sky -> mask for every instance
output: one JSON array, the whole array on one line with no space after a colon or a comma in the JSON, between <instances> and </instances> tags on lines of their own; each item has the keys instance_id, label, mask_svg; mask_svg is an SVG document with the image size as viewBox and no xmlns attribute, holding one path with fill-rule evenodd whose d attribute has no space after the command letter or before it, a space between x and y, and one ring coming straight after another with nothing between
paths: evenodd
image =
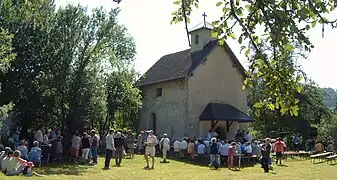
<instances>
[{"instance_id":1,"label":"sky","mask_svg":"<svg viewBox=\"0 0 337 180\"><path fill-rule=\"evenodd\" d=\"M90 9L96 7L102 6L107 9L119 7L121 11L118 18L120 23L126 26L129 33L135 40L137 51L135 66L136 70L143 74L157 61L164 55L187 49L189 48L188 41L186 35L186 31L183 23L177 24L169 24L172 17L171 13L179 7L173 4L174 0L124 0L118 5L111 0L56 0L57 6L63 6L68 3L75 4L79 3L84 6L86 6ZM329 87L337 89L337 30L327 26L325 28L324 37L322 37L321 25L317 25L315 28L309 31L309 36L311 41L315 47L309 55L307 59L301 59L299 63L308 76L313 80L321 87ZM190 29L194 26L203 21L203 11L207 14L206 21L211 22L218 19L221 15L221 9L214 6L219 0L200 0L199 9L194 10L191 16L191 22L188 27ZM245 60L244 53L240 54L240 46L236 40L228 40L227 42L233 51L244 66L248 64ZM337 19L337 11L329 16Z\"/></svg>"}]
</instances>

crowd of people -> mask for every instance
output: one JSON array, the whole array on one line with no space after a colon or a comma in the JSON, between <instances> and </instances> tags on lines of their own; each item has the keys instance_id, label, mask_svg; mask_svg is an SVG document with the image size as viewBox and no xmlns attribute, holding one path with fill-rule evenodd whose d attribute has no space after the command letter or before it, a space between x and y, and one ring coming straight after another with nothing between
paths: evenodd
<instances>
[{"instance_id":1,"label":"crowd of people","mask_svg":"<svg viewBox=\"0 0 337 180\"><path fill-rule=\"evenodd\" d=\"M130 131L117 131L111 130L102 140L94 129L89 132L80 133L76 131L71 138L69 153L69 162L93 165L98 164L98 155L102 149L105 149L105 158L104 169L110 169L110 160L114 158L116 167L121 167L122 159L127 156L132 159L135 153L144 154L146 162L145 169L152 170L155 166L155 156L161 154L163 159L162 163L166 163L169 156L176 158L204 159L208 158L210 167L217 168L221 165L227 164L229 169L238 169L239 163L241 157L254 157L259 160L264 171L267 172L272 168L272 160L270 156L273 151L276 155L276 164L282 164L282 154L287 150L288 144L296 150L301 142L300 138L293 137L291 143L285 139L284 141L280 138L273 139L267 138L263 140L255 140L253 136L248 132L238 130L235 136L235 140L221 140L217 132L210 130L208 134L203 138L190 138L186 137L173 139L168 137L166 133L157 138L153 130L141 131L137 137ZM19 140L19 133L15 133L9 139L9 147L4 148L0 155L0 159L2 172L9 176L14 175L23 174L28 176L35 175L42 176L32 171L33 167L39 167L55 161L64 161L63 147L64 141L60 131L55 128L46 132L42 128L35 131L32 138L33 142L31 145L27 139L23 139ZM311 148L316 154L326 150L331 151L335 151L332 141L325 149L321 141L315 141Z\"/></svg>"}]
</instances>

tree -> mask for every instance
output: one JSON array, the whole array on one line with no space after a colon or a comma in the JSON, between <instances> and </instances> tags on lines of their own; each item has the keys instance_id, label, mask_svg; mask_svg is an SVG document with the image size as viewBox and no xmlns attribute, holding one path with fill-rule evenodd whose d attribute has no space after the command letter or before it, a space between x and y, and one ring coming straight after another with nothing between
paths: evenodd
<instances>
[{"instance_id":1,"label":"tree","mask_svg":"<svg viewBox=\"0 0 337 180\"><path fill-rule=\"evenodd\" d=\"M141 97L139 88L134 87L134 83L137 77L134 71L128 71L122 70L124 71L116 71L110 74L107 78L108 104L108 115L105 122L104 127L109 126L111 122L112 126L123 128L128 127L132 128L133 130L137 130L138 111L141 105ZM114 119L117 114L119 118ZM111 120L116 120L112 122Z\"/></svg>"},{"instance_id":2,"label":"tree","mask_svg":"<svg viewBox=\"0 0 337 180\"><path fill-rule=\"evenodd\" d=\"M6 27L10 33L13 33L13 50L17 55L11 63L11 67L8 72L0 75L0 80L4 85L4 89L0 99L0 104L5 104L12 101L15 103L14 111L20 118L20 125L24 127L24 131L33 127L51 127L56 126L69 133L79 130L83 132L96 127L104 122L107 111L107 98L108 94L106 80L109 74L117 70L124 71L132 71L135 52L135 44L132 37L127 33L127 29L118 23L117 17L119 12L118 8L105 11L103 7L95 9L89 14L85 7L69 5L63 8L55 9L54 0L42 0L28 1L18 7L10 0L5 0L2 5L1 11L3 15L3 21L0 22L2 27Z\"/></svg>"},{"instance_id":3,"label":"tree","mask_svg":"<svg viewBox=\"0 0 337 180\"><path fill-rule=\"evenodd\" d=\"M311 133L311 127L317 126L323 122L332 118L333 117L329 108L324 105L323 98L323 93L321 89L314 83L310 81L302 85L303 89L301 93L296 93L295 96L300 101L297 103L298 109L299 108L297 116L284 115L278 110L272 110L266 107L256 107L256 103L257 104L261 103L259 102L264 99L264 96L268 96L264 91L264 82L262 81L253 88L248 89L249 94L248 95L249 104L251 105L251 114L255 120L251 125L254 130L258 132L258 134L267 135L271 132L274 131L281 133L283 132L292 133L300 133L306 138L310 137Z\"/></svg>"},{"instance_id":4,"label":"tree","mask_svg":"<svg viewBox=\"0 0 337 180\"><path fill-rule=\"evenodd\" d=\"M10 66L11 61L15 58L15 54L13 52L12 44L12 40L13 36L9 34L9 32L4 29L0 28L0 73L1 75L7 72ZM4 117L12 108L13 104L11 103L10 103L0 107L0 117ZM0 93L2 93L1 89L0 88ZM1 83L0 86L1 88Z\"/></svg>"},{"instance_id":5,"label":"tree","mask_svg":"<svg viewBox=\"0 0 337 180\"><path fill-rule=\"evenodd\" d=\"M276 0L267 1L259 0L227 0L216 3L217 7L222 8L223 14L220 18L212 23L215 27L212 34L216 38L218 38L221 45L227 38L236 39L240 43L250 64L247 73L248 77L245 81L245 86L252 86L256 79L261 77L270 82L265 85L265 90L278 97L273 103L274 107L270 109L280 110L282 114L286 114L297 115L296 104L299 100L294 97L281 96L284 92L291 91L295 88L301 88L300 77L295 81L289 78L295 69L294 64L290 59L283 59L287 61L281 62L279 57L283 56L284 52L290 53L302 49L306 52L310 52L314 46L311 42L308 36L308 30L316 26L317 22L322 25L322 33L324 33L324 29L328 24L335 28L337 20L328 20L325 15L334 11L337 4L336 0L330 0L326 1L320 0L290 0L292 1ZM199 4L199 0L179 0L173 3L180 7L173 14L172 22L177 23L185 20L185 24L189 22L189 17L194 8L198 8ZM241 28L242 32L238 34L233 33L235 27ZM272 47L269 52L262 51L264 46ZM262 105L271 108L271 103L266 103ZM259 27L263 27L263 32L259 32ZM251 56L251 51L255 52L255 56ZM264 99L268 101L269 96ZM257 77L255 72L259 72Z\"/></svg>"}]
</instances>

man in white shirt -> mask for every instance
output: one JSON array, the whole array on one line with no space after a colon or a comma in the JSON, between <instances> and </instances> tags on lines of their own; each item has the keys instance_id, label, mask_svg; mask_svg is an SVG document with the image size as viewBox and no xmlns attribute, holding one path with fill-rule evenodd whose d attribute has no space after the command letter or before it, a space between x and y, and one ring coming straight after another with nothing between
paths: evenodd
<instances>
[{"instance_id":1,"label":"man in white shirt","mask_svg":"<svg viewBox=\"0 0 337 180\"><path fill-rule=\"evenodd\" d=\"M250 143L247 143L245 147L245 151L246 155L251 156L252 154L252 147Z\"/></svg>"},{"instance_id":2,"label":"man in white shirt","mask_svg":"<svg viewBox=\"0 0 337 180\"><path fill-rule=\"evenodd\" d=\"M224 142L223 140L222 143L223 144L221 144L219 149L220 155L224 157L227 156L228 156L229 146L229 145L228 141Z\"/></svg>"},{"instance_id":3,"label":"man in white shirt","mask_svg":"<svg viewBox=\"0 0 337 180\"><path fill-rule=\"evenodd\" d=\"M145 169L154 169L154 163L155 151L156 153L155 147L158 143L157 137L155 136L153 131L151 129L149 132L149 135L146 142L146 148L145 153L146 165ZM149 155L152 159L152 167L150 168L149 165L149 161L148 157Z\"/></svg>"},{"instance_id":4,"label":"man in white shirt","mask_svg":"<svg viewBox=\"0 0 337 180\"><path fill-rule=\"evenodd\" d=\"M197 147L197 153L198 155L202 155L206 153L206 147L203 143L199 143L199 145Z\"/></svg>"},{"instance_id":5,"label":"man in white shirt","mask_svg":"<svg viewBox=\"0 0 337 180\"><path fill-rule=\"evenodd\" d=\"M162 148L163 158L163 163L164 163L168 162L166 160L168 150L169 152L170 146L170 141L168 137L167 139L167 134L165 134L167 133L163 134L163 138L161 139L159 143L160 147L161 150Z\"/></svg>"},{"instance_id":6,"label":"man in white shirt","mask_svg":"<svg viewBox=\"0 0 337 180\"><path fill-rule=\"evenodd\" d=\"M35 132L34 136L34 140L39 142L41 145L43 142L43 134L41 130L39 129Z\"/></svg>"},{"instance_id":7,"label":"man in white shirt","mask_svg":"<svg viewBox=\"0 0 337 180\"><path fill-rule=\"evenodd\" d=\"M105 165L104 169L110 169L110 161L112 157L113 151L115 150L114 141L114 130L110 130L108 135L107 135L105 140L106 146L106 150Z\"/></svg>"},{"instance_id":8,"label":"man in white shirt","mask_svg":"<svg viewBox=\"0 0 337 180\"><path fill-rule=\"evenodd\" d=\"M186 138L182 138L184 139L180 142L179 146L180 152L180 157L184 157L187 153L187 148L188 144L187 143Z\"/></svg>"},{"instance_id":9,"label":"man in white shirt","mask_svg":"<svg viewBox=\"0 0 337 180\"><path fill-rule=\"evenodd\" d=\"M177 157L179 157L180 147L180 142L178 138L177 138L173 145L174 151Z\"/></svg>"}]
</instances>

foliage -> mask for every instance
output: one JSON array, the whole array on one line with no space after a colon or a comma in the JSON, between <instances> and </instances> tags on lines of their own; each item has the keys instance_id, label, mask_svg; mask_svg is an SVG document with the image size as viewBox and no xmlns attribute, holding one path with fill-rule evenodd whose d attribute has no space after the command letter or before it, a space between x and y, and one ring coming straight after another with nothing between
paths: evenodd
<instances>
[{"instance_id":1,"label":"foliage","mask_svg":"<svg viewBox=\"0 0 337 180\"><path fill-rule=\"evenodd\" d=\"M15 54L13 52L12 44L12 40L13 36L9 34L9 32L2 28L0 28L0 73L1 75L5 73L6 73L10 66L11 61L15 58ZM1 118L6 116L8 112L12 109L13 105L11 102L8 104L6 104L0 107L0 116ZM0 88L0 93L2 93L2 92ZM1 89L1 84L0 83L0 87ZM1 126L1 121L0 124Z\"/></svg>"},{"instance_id":2,"label":"foliage","mask_svg":"<svg viewBox=\"0 0 337 180\"><path fill-rule=\"evenodd\" d=\"M289 114L295 116L298 114L298 99L291 95L296 89L299 93L302 87L300 81L302 76L294 73L297 68L291 58L286 58L282 56L288 56L297 50L308 52L314 47L309 38L307 32L318 23L322 25L322 32L327 24L336 27L337 20L328 20L325 15L334 11L336 6L336 1L332 0L325 1L321 0L274 0L270 1L254 0L229 0L227 1L220 1L215 5L223 10L223 14L219 19L213 22L214 28L212 35L220 40L220 45L228 38L236 39L241 44L249 63L248 77L245 81L245 87L253 87L256 80L262 78L267 82L263 88L270 94L263 98L267 103L258 104L259 109L265 107L271 110L278 110L283 114ZM194 9L199 7L199 0L178 0L173 3L180 7L173 14L172 23L178 23L186 19L189 23L189 17ZM241 33L234 33L234 27L242 28ZM264 47L270 47L269 51L264 51ZM283 96L289 92L290 96ZM251 52L256 52L252 57ZM276 97L276 99L270 98L271 97Z\"/></svg>"},{"instance_id":3,"label":"foliage","mask_svg":"<svg viewBox=\"0 0 337 180\"><path fill-rule=\"evenodd\" d=\"M282 113L278 111L274 111L268 108L264 107L257 107L253 105L265 98L266 95L264 89L265 82L261 81L253 88L249 88L248 91L249 92L248 96L249 104L252 105L251 110L251 114L255 120L252 124L252 128L262 134L266 135L273 131L291 133L300 133L307 138L311 135L311 127L316 126L321 123L332 118L331 110L325 106L323 100L323 93L317 85L310 81L302 85L303 92L294 94L295 97L299 100L298 105L299 109L298 112L298 116L282 115Z\"/></svg>"},{"instance_id":4,"label":"foliage","mask_svg":"<svg viewBox=\"0 0 337 180\"><path fill-rule=\"evenodd\" d=\"M137 119L139 109L141 105L141 97L140 90L133 86L133 82L135 82L136 74L133 72L117 71L110 74L107 79L108 101L109 111L109 115L113 116L117 115L116 121L112 122L114 127L124 128L129 127L133 130L137 130L138 124Z\"/></svg>"},{"instance_id":5,"label":"foliage","mask_svg":"<svg viewBox=\"0 0 337 180\"><path fill-rule=\"evenodd\" d=\"M53 0L37 0L16 4L10 0L4 0L2 6L3 20L0 25L13 34L13 42L11 47L16 56L11 63L9 71L0 75L0 82L4 85L0 100L1 105L13 102L16 115L20 118L20 124L25 132L30 128L50 127L59 126L63 131L71 133L77 130L81 131L99 128L101 124L105 122L108 113L115 110L108 106L109 98L114 98L115 94L109 94L107 82L116 71L127 74L134 72L133 65L135 53L135 44L133 38L127 33L127 29L119 23L117 18L120 10L117 8L107 11L100 7L89 13L86 8L79 5L69 5L56 9ZM121 77L122 82L127 85L120 89L119 94L130 95L130 92L137 92L132 85L133 79ZM124 101L123 110L134 109L133 101ZM132 96L133 100L137 102L136 96ZM108 121L114 120L114 115ZM126 125L133 124L129 121ZM119 75L114 77L118 79ZM103 132L104 128L99 130Z\"/></svg>"},{"instance_id":6,"label":"foliage","mask_svg":"<svg viewBox=\"0 0 337 180\"><path fill-rule=\"evenodd\" d=\"M325 141L325 142L332 141L335 143L337 143L337 114L333 114L335 115L333 117L328 119L329 118L322 120L318 127L318 132L319 138Z\"/></svg>"}]
</instances>

